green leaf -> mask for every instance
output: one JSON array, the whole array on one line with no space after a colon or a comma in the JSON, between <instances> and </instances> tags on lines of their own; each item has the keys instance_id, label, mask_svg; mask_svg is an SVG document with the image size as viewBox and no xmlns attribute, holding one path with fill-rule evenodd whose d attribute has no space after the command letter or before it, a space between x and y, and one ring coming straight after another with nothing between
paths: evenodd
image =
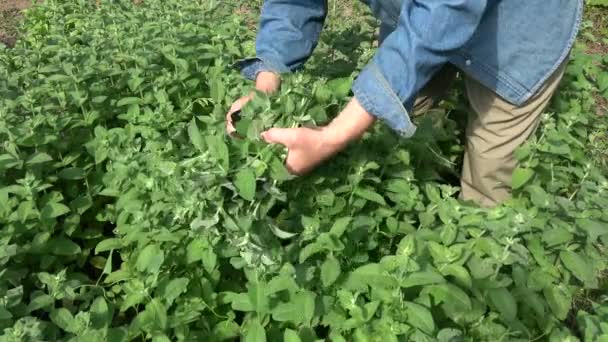
<instances>
[{"instance_id":1,"label":"green leaf","mask_svg":"<svg viewBox=\"0 0 608 342\"><path fill-rule=\"evenodd\" d=\"M63 237L61 237L50 240L48 244L52 253L56 255L67 256L73 256L81 253L81 249L79 245L67 238Z\"/></svg>"},{"instance_id":2,"label":"green leaf","mask_svg":"<svg viewBox=\"0 0 608 342\"><path fill-rule=\"evenodd\" d=\"M299 288L294 279L294 278L288 275L280 275L271 279L265 287L265 293L267 296L276 293L287 290L291 290Z\"/></svg>"},{"instance_id":3,"label":"green leaf","mask_svg":"<svg viewBox=\"0 0 608 342\"><path fill-rule=\"evenodd\" d=\"M17 159L16 159L12 156L8 154L3 154L1 155L0 156L0 171L5 170L16 167L19 168L21 167L23 162L21 160Z\"/></svg>"},{"instance_id":4,"label":"green leaf","mask_svg":"<svg viewBox=\"0 0 608 342\"><path fill-rule=\"evenodd\" d=\"M406 288L417 286L422 286L434 284L444 283L445 281L442 275L432 270L423 271L415 272L406 276L404 280L401 281L400 286Z\"/></svg>"},{"instance_id":5,"label":"green leaf","mask_svg":"<svg viewBox=\"0 0 608 342\"><path fill-rule=\"evenodd\" d=\"M321 266L321 273L320 275L321 281L324 287L328 287L334 283L337 279L340 274L340 264L338 260L334 257L329 254L324 262Z\"/></svg>"},{"instance_id":6,"label":"green leaf","mask_svg":"<svg viewBox=\"0 0 608 342\"><path fill-rule=\"evenodd\" d=\"M103 240L98 243L95 249L95 254L98 254L102 252L109 251L115 249L120 249L122 246L122 242L120 239L116 238L110 238Z\"/></svg>"},{"instance_id":7,"label":"green leaf","mask_svg":"<svg viewBox=\"0 0 608 342\"><path fill-rule=\"evenodd\" d=\"M117 107L127 106L135 104L139 104L141 103L141 99L137 97L127 97L120 99L116 104Z\"/></svg>"},{"instance_id":8,"label":"green leaf","mask_svg":"<svg viewBox=\"0 0 608 342\"><path fill-rule=\"evenodd\" d=\"M245 333L243 337L243 342L266 342L266 333L263 326L260 324L259 320L255 319L248 322L245 329Z\"/></svg>"},{"instance_id":9,"label":"green leaf","mask_svg":"<svg viewBox=\"0 0 608 342\"><path fill-rule=\"evenodd\" d=\"M397 286L397 282L395 278L385 272L379 264L375 263L371 263L359 267L350 274L347 281L347 287L360 289L363 286L368 286L382 288L392 288Z\"/></svg>"},{"instance_id":10,"label":"green leaf","mask_svg":"<svg viewBox=\"0 0 608 342\"><path fill-rule=\"evenodd\" d=\"M46 153L42 152L38 152L31 155L26 162L27 165L35 165L52 161L53 160L51 156Z\"/></svg>"},{"instance_id":11,"label":"green leaf","mask_svg":"<svg viewBox=\"0 0 608 342\"><path fill-rule=\"evenodd\" d=\"M161 298L165 300L169 306L173 304L174 300L178 298L182 293L186 292L189 283L189 279L184 277L172 279L167 285L160 289L159 293Z\"/></svg>"},{"instance_id":12,"label":"green leaf","mask_svg":"<svg viewBox=\"0 0 608 342\"><path fill-rule=\"evenodd\" d=\"M85 172L82 168L74 167L68 167L70 168L65 168L60 171L58 175L59 177L60 178L68 180L74 180L83 179L85 176Z\"/></svg>"},{"instance_id":13,"label":"green leaf","mask_svg":"<svg viewBox=\"0 0 608 342\"><path fill-rule=\"evenodd\" d=\"M41 309L46 307L50 305L54 302L54 299L50 296L46 294L42 294L38 293L40 294L35 295L28 305L26 310L30 313L33 311Z\"/></svg>"},{"instance_id":14,"label":"green leaf","mask_svg":"<svg viewBox=\"0 0 608 342\"><path fill-rule=\"evenodd\" d=\"M608 234L608 223L603 223L596 220L586 219L576 219L576 225L586 232L589 242L593 243L597 241L598 237Z\"/></svg>"},{"instance_id":15,"label":"green leaf","mask_svg":"<svg viewBox=\"0 0 608 342\"><path fill-rule=\"evenodd\" d=\"M140 272L158 273L158 272L164 261L164 253L157 244L152 244L146 246L139 254L136 263L136 267Z\"/></svg>"},{"instance_id":16,"label":"green leaf","mask_svg":"<svg viewBox=\"0 0 608 342\"><path fill-rule=\"evenodd\" d=\"M302 342L302 341L296 331L290 329L286 329L284 332L284 342Z\"/></svg>"},{"instance_id":17,"label":"green leaf","mask_svg":"<svg viewBox=\"0 0 608 342\"><path fill-rule=\"evenodd\" d=\"M156 335L152 337L152 342L171 342L171 340L164 334L160 334L162 335Z\"/></svg>"},{"instance_id":18,"label":"green leaf","mask_svg":"<svg viewBox=\"0 0 608 342\"><path fill-rule=\"evenodd\" d=\"M58 308L60 309L53 310L50 315L52 322L65 331L73 333L77 333L77 327L74 321L74 318L70 311L65 308Z\"/></svg>"},{"instance_id":19,"label":"green leaf","mask_svg":"<svg viewBox=\"0 0 608 342\"><path fill-rule=\"evenodd\" d=\"M309 291L301 291L293 295L292 295L289 302L284 302L277 305L272 311L272 316L276 321L283 322L292 322L296 324L305 323L309 323L314 316L315 310L315 294Z\"/></svg>"},{"instance_id":20,"label":"green leaf","mask_svg":"<svg viewBox=\"0 0 608 342\"><path fill-rule=\"evenodd\" d=\"M212 334L214 338L213 341L223 341L237 338L239 334L240 328L238 324L230 320L226 320L219 323L214 326Z\"/></svg>"},{"instance_id":21,"label":"green leaf","mask_svg":"<svg viewBox=\"0 0 608 342\"><path fill-rule=\"evenodd\" d=\"M518 189L520 188L530 180L534 175L534 170L527 168L525 168L517 167L514 171L512 175L512 188L514 189Z\"/></svg>"},{"instance_id":22,"label":"green leaf","mask_svg":"<svg viewBox=\"0 0 608 342\"><path fill-rule=\"evenodd\" d=\"M453 310L451 311L457 311L462 312L471 310L472 306L471 301L469 297L463 290L456 286L448 283L446 284L433 285L424 287L423 291L428 293L434 297L437 302L443 302Z\"/></svg>"},{"instance_id":23,"label":"green leaf","mask_svg":"<svg viewBox=\"0 0 608 342\"><path fill-rule=\"evenodd\" d=\"M440 271L443 276L452 276L457 283L462 286L470 289L473 286L471 277L468 271L462 266L454 264L448 264L441 267Z\"/></svg>"},{"instance_id":24,"label":"green leaf","mask_svg":"<svg viewBox=\"0 0 608 342\"><path fill-rule=\"evenodd\" d=\"M190 264L202 260L204 255L203 251L209 247L209 245L207 241L199 238L194 240L189 243L186 249L186 260L188 264Z\"/></svg>"},{"instance_id":25,"label":"green leaf","mask_svg":"<svg viewBox=\"0 0 608 342\"><path fill-rule=\"evenodd\" d=\"M112 265L113 251L110 251L109 255L106 261L105 265L103 269L102 274L108 274L108 275L112 273Z\"/></svg>"},{"instance_id":26,"label":"green leaf","mask_svg":"<svg viewBox=\"0 0 608 342\"><path fill-rule=\"evenodd\" d=\"M224 294L226 302L231 304L232 309L236 311L242 311L247 312L254 311L253 305L247 293L240 293L228 292Z\"/></svg>"},{"instance_id":27,"label":"green leaf","mask_svg":"<svg viewBox=\"0 0 608 342\"><path fill-rule=\"evenodd\" d=\"M248 201L253 201L256 191L256 180L254 172L250 168L246 168L240 170L236 175L234 183L237 189L240 196L244 199Z\"/></svg>"},{"instance_id":28,"label":"green leaf","mask_svg":"<svg viewBox=\"0 0 608 342\"><path fill-rule=\"evenodd\" d=\"M223 99L224 99L225 93L224 82L222 82L222 80L215 78L217 79L213 79L210 83L210 93L211 97L215 104L221 104Z\"/></svg>"},{"instance_id":29,"label":"green leaf","mask_svg":"<svg viewBox=\"0 0 608 342\"><path fill-rule=\"evenodd\" d=\"M431 312L425 307L419 304L412 302L404 302L404 306L406 307L407 319L407 323L420 330L428 334L433 334L435 330L435 324Z\"/></svg>"},{"instance_id":30,"label":"green leaf","mask_svg":"<svg viewBox=\"0 0 608 342\"><path fill-rule=\"evenodd\" d=\"M248 293L249 299L255 311L259 313L266 313L269 308L269 299L265 293L265 287L266 283L258 282L256 283L251 283L248 289Z\"/></svg>"},{"instance_id":31,"label":"green leaf","mask_svg":"<svg viewBox=\"0 0 608 342\"><path fill-rule=\"evenodd\" d=\"M349 226L353 218L349 217L340 217L342 218L337 218L330 229L329 233L337 237L341 237L346 230Z\"/></svg>"},{"instance_id":32,"label":"green leaf","mask_svg":"<svg viewBox=\"0 0 608 342\"><path fill-rule=\"evenodd\" d=\"M345 97L349 95L352 85L353 80L349 77L345 77L343 78L339 78L331 80L327 83L327 87L331 89L336 98L340 99Z\"/></svg>"},{"instance_id":33,"label":"green leaf","mask_svg":"<svg viewBox=\"0 0 608 342\"><path fill-rule=\"evenodd\" d=\"M441 330L438 332L437 337L438 342L454 342L461 341L463 340L462 335L462 331L456 329L450 328L445 328Z\"/></svg>"},{"instance_id":34,"label":"green leaf","mask_svg":"<svg viewBox=\"0 0 608 342\"><path fill-rule=\"evenodd\" d=\"M562 284L558 285L551 285L547 287L542 291L548 304L555 316L560 320L564 320L567 316L570 310L572 301L572 296L568 291L565 285Z\"/></svg>"},{"instance_id":35,"label":"green leaf","mask_svg":"<svg viewBox=\"0 0 608 342\"><path fill-rule=\"evenodd\" d=\"M55 218L70 212L70 208L65 205L61 203L55 202L48 202L42 209L40 213L41 219L43 220Z\"/></svg>"},{"instance_id":36,"label":"green leaf","mask_svg":"<svg viewBox=\"0 0 608 342\"><path fill-rule=\"evenodd\" d=\"M188 126L188 135L192 144L201 152L202 152L206 151L202 135L201 134L194 118L193 117Z\"/></svg>"},{"instance_id":37,"label":"green leaf","mask_svg":"<svg viewBox=\"0 0 608 342\"><path fill-rule=\"evenodd\" d=\"M354 192L354 194L362 198L382 205L386 205L386 203L384 199L381 195L374 191L370 189L362 188L357 188Z\"/></svg>"},{"instance_id":38,"label":"green leaf","mask_svg":"<svg viewBox=\"0 0 608 342\"><path fill-rule=\"evenodd\" d=\"M508 289L504 288L497 288L495 289L489 289L488 294L490 302L501 314L504 319L508 321L512 321L516 319L517 313L517 306L516 301L514 297Z\"/></svg>"},{"instance_id":39,"label":"green leaf","mask_svg":"<svg viewBox=\"0 0 608 342\"><path fill-rule=\"evenodd\" d=\"M12 318L13 317L12 313L5 308L0 306L0 320L8 320Z\"/></svg>"},{"instance_id":40,"label":"green leaf","mask_svg":"<svg viewBox=\"0 0 608 342\"><path fill-rule=\"evenodd\" d=\"M577 253L572 251L565 250L560 253L560 258L565 267L578 279L584 283L587 288L592 288L594 289L598 287L598 281L593 268L592 263L587 260L584 257Z\"/></svg>"},{"instance_id":41,"label":"green leaf","mask_svg":"<svg viewBox=\"0 0 608 342\"><path fill-rule=\"evenodd\" d=\"M546 243L548 247L551 247L567 243L573 240L574 235L564 228L559 227L547 230L542 234L542 240Z\"/></svg>"},{"instance_id":42,"label":"green leaf","mask_svg":"<svg viewBox=\"0 0 608 342\"><path fill-rule=\"evenodd\" d=\"M165 330L167 326L167 315L166 308L158 298L154 298L148 303L146 307L146 311L151 315L149 316L152 320L154 325L161 330Z\"/></svg>"},{"instance_id":43,"label":"green leaf","mask_svg":"<svg viewBox=\"0 0 608 342\"><path fill-rule=\"evenodd\" d=\"M97 297L93 302L90 307L91 321L94 328L99 329L104 328L102 327L107 327L111 324L112 320L112 313L106 301L103 297Z\"/></svg>"}]
</instances>

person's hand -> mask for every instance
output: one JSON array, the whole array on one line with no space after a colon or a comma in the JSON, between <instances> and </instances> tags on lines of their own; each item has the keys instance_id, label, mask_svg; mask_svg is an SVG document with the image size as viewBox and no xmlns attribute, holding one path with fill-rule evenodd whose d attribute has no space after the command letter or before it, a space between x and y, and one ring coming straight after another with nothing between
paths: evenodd
<instances>
[{"instance_id":1,"label":"person's hand","mask_svg":"<svg viewBox=\"0 0 608 342\"><path fill-rule=\"evenodd\" d=\"M289 172L296 175L301 175L307 173L324 161L342 150L352 141L359 138L375 121L375 117L365 111L354 97L344 110L327 126L315 128L272 128L262 133L262 137L267 143L280 144L287 148L288 152L285 164Z\"/></svg>"},{"instance_id":2,"label":"person's hand","mask_svg":"<svg viewBox=\"0 0 608 342\"><path fill-rule=\"evenodd\" d=\"M276 144L280 144L287 148L288 152L285 164L288 171L295 175L301 175L307 173L319 164L343 149L345 144L331 137L329 133L330 129L326 127L311 128L301 127L299 128L272 128L262 133L262 137L267 143Z\"/></svg>"},{"instance_id":3,"label":"person's hand","mask_svg":"<svg viewBox=\"0 0 608 342\"><path fill-rule=\"evenodd\" d=\"M255 89L270 94L275 92L279 90L281 82L279 75L271 72L259 72L256 78L256 82ZM226 129L228 134L233 134L236 130L232 121L232 114L239 111L255 96L253 92L249 94L240 98L233 103L230 108L226 116Z\"/></svg>"}]
</instances>

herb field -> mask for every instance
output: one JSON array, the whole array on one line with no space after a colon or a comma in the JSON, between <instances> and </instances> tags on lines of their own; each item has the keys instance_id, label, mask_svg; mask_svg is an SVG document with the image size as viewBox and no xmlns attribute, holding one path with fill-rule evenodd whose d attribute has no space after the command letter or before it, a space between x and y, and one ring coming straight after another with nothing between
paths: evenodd
<instances>
[{"instance_id":1,"label":"herb field","mask_svg":"<svg viewBox=\"0 0 608 342\"><path fill-rule=\"evenodd\" d=\"M587 51L586 42L605 40L587 22L563 81L535 138L516 153L521 163L513 175L514 200L488 210L457 200L464 124L468 111L460 82L439 108L415 119L419 129L413 139L401 139L379 122L363 139L305 177L291 177L283 165L285 150L261 141L258 133L269 127L322 124L334 117L349 98L352 79L374 52L374 20L357 4L330 2L330 18L316 53L303 71L285 77L280 94L270 97L260 95L244 110L236 128L241 138L229 138L225 131L225 114L232 102L252 87L231 64L254 53L256 5L202 0L86 1L48 0L27 10L14 49L0 47L0 341L305 341L608 341L608 116L603 115L608 94L608 56ZM345 5L351 16L342 20Z\"/></svg>"}]
</instances>

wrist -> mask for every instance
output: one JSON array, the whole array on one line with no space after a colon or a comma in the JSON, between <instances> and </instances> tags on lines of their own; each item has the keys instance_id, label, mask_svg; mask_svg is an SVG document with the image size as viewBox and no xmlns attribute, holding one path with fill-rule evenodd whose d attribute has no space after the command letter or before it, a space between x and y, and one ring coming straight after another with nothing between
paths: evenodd
<instances>
[{"instance_id":1,"label":"wrist","mask_svg":"<svg viewBox=\"0 0 608 342\"><path fill-rule=\"evenodd\" d=\"M263 71L258 73L256 77L255 88L258 90L269 94L277 92L279 90L281 82L279 75L273 72Z\"/></svg>"}]
</instances>

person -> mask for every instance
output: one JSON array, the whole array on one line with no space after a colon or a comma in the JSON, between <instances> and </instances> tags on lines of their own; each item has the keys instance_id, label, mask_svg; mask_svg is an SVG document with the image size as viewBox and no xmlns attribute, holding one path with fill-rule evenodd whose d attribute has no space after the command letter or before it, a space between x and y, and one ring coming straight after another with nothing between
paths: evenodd
<instances>
[{"instance_id":1,"label":"person","mask_svg":"<svg viewBox=\"0 0 608 342\"><path fill-rule=\"evenodd\" d=\"M534 133L540 122L542 114L561 79L581 22L583 0L366 0L367 4L380 22L380 45L372 59L357 76L352 87L353 97L341 112L326 126L314 128L272 128L261 134L265 142L285 145L288 150L286 165L292 173L302 175L343 149L351 142L359 138L377 120L381 120L405 138L413 136L416 128L409 115L433 105L448 88L457 70L462 73L471 110L467 123L464 161L461 179L461 199L473 201L483 206L493 206L510 197L512 171L517 167L513 152ZM254 80L257 89L271 94L280 88L280 75L299 69L311 55L317 43L327 12L327 0L266 0L262 7L260 24L256 40L256 56L239 61L238 66L246 78ZM235 101L227 114L227 131L233 132L230 116L252 98L250 94Z\"/></svg>"}]
</instances>

